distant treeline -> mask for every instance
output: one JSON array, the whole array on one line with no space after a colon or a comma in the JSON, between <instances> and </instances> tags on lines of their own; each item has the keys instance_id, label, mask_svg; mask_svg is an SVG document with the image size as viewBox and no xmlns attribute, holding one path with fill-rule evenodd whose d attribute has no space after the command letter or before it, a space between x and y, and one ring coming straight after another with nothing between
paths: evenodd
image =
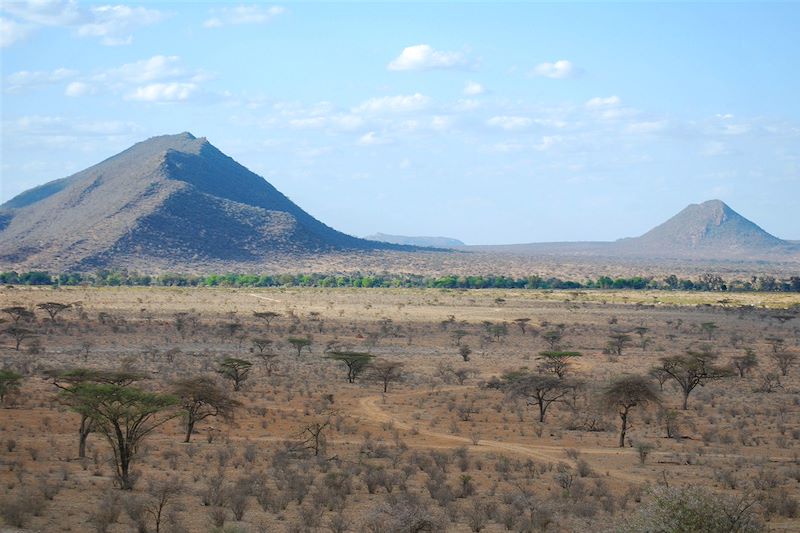
<instances>
[{"instance_id":1,"label":"distant treeline","mask_svg":"<svg viewBox=\"0 0 800 533\"><path fill-rule=\"evenodd\" d=\"M635 276L614 278L605 276L580 282L551 277L531 276L518 278L503 276L431 276L396 274L365 275L357 274L279 274L275 275L229 274L196 275L176 274L144 275L122 271L100 270L94 273L71 273L53 274L42 271L19 273L13 271L0 273L0 284L34 285L93 286L154 286L221 287L332 287L485 289L490 288L513 289L598 289L743 291L800 292L800 275L781 280L771 276L760 276L745 280L724 280L720 275L704 274L695 279L686 279L671 275L663 278Z\"/></svg>"}]
</instances>

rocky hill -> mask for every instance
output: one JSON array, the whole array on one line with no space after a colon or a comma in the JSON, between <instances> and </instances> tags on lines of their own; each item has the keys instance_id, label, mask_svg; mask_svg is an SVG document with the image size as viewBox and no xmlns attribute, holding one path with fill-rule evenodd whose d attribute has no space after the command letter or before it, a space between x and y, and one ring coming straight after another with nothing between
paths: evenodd
<instances>
[{"instance_id":1,"label":"rocky hill","mask_svg":"<svg viewBox=\"0 0 800 533\"><path fill-rule=\"evenodd\" d=\"M692 261L761 261L800 262L800 245L793 241L786 241L769 234L757 225L739 214L720 200L711 200L698 204L691 204L676 215L639 237L621 239L611 242L554 242L485 246L469 246L461 249L495 253L516 254L528 256L602 258L607 261L638 260L658 261L665 260Z\"/></svg>"},{"instance_id":2,"label":"rocky hill","mask_svg":"<svg viewBox=\"0 0 800 533\"><path fill-rule=\"evenodd\" d=\"M0 206L0 267L21 269L88 270L99 268L141 268L148 265L160 269L193 270L199 265L253 264L276 255L301 256L335 250L341 251L403 249L395 245L355 238L330 228L304 211L266 181L221 152L205 139L182 133L151 138L81 172L26 191Z\"/></svg>"},{"instance_id":3,"label":"rocky hill","mask_svg":"<svg viewBox=\"0 0 800 533\"><path fill-rule=\"evenodd\" d=\"M780 239L768 233L754 223L742 216L720 200L711 200L698 204L691 204L676 215L639 237L619 240L614 243L613 247L621 253L663 257L740 258L751 258L766 254L771 255L791 252L795 248L792 243Z\"/></svg>"}]
</instances>

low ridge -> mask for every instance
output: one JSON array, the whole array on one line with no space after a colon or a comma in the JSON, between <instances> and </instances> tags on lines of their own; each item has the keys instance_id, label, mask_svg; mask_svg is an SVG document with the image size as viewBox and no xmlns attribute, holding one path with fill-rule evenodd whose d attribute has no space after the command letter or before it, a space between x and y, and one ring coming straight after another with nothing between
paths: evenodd
<instances>
[{"instance_id":1,"label":"low ridge","mask_svg":"<svg viewBox=\"0 0 800 533\"><path fill-rule=\"evenodd\" d=\"M457 239L447 237L435 236L409 236L385 234L380 232L364 237L368 240L390 243L395 244L426 247L441 248L449 248L463 246L466 244Z\"/></svg>"}]
</instances>

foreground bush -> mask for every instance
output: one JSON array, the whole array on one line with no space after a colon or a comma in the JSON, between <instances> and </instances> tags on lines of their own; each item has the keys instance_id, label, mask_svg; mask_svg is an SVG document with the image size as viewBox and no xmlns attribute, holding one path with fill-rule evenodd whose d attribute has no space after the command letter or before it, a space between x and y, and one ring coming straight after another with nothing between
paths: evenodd
<instances>
[{"instance_id":1,"label":"foreground bush","mask_svg":"<svg viewBox=\"0 0 800 533\"><path fill-rule=\"evenodd\" d=\"M650 501L642 506L634 517L626 521L618 530L622 532L639 533L688 533L692 532L717 533L746 533L766 531L753 508L755 501L750 499L735 499L712 493L699 487L679 488L657 487L650 491Z\"/></svg>"}]
</instances>

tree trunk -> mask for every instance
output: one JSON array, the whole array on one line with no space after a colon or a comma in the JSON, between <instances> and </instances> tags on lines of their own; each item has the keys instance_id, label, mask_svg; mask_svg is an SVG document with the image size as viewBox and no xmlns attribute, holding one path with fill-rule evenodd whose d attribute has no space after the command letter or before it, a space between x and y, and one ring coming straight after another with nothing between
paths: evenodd
<instances>
[{"instance_id":1,"label":"tree trunk","mask_svg":"<svg viewBox=\"0 0 800 533\"><path fill-rule=\"evenodd\" d=\"M388 389L388 380L384 380L384 388L383 390L384 394L387 393Z\"/></svg>"},{"instance_id":2,"label":"tree trunk","mask_svg":"<svg viewBox=\"0 0 800 533\"><path fill-rule=\"evenodd\" d=\"M690 392L691 391L688 391L684 390L683 395L683 400L682 409L684 410L688 410L688 400Z\"/></svg>"},{"instance_id":3,"label":"tree trunk","mask_svg":"<svg viewBox=\"0 0 800 533\"><path fill-rule=\"evenodd\" d=\"M191 435L192 435L195 421L191 418L190 417L187 421L187 430L184 441L185 443L189 443Z\"/></svg>"},{"instance_id":4,"label":"tree trunk","mask_svg":"<svg viewBox=\"0 0 800 533\"><path fill-rule=\"evenodd\" d=\"M79 431L79 458L86 458L86 444L88 436L91 431L91 421L86 416L82 415L81 420Z\"/></svg>"},{"instance_id":5,"label":"tree trunk","mask_svg":"<svg viewBox=\"0 0 800 533\"><path fill-rule=\"evenodd\" d=\"M627 424L628 410L626 409L620 413L621 421L621 427L619 443L619 448L624 448L625 442L625 438L627 430Z\"/></svg>"},{"instance_id":6,"label":"tree trunk","mask_svg":"<svg viewBox=\"0 0 800 533\"><path fill-rule=\"evenodd\" d=\"M132 484L130 478L130 456L124 443L120 443L119 448L120 457L119 458L120 480L121 490L132 490Z\"/></svg>"}]
</instances>

